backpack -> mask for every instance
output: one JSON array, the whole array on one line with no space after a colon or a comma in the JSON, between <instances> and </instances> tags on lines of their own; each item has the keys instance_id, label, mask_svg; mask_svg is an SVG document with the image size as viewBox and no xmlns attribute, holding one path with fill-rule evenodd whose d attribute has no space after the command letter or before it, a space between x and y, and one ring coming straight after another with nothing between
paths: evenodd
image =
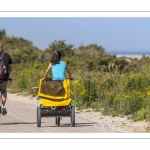
<instances>
[{"instance_id":1,"label":"backpack","mask_svg":"<svg viewBox=\"0 0 150 150\"><path fill-rule=\"evenodd\" d=\"M7 71L6 67L3 61L3 59L2 59L5 53L1 53L3 54L0 56L0 79L4 79L6 75Z\"/></svg>"}]
</instances>

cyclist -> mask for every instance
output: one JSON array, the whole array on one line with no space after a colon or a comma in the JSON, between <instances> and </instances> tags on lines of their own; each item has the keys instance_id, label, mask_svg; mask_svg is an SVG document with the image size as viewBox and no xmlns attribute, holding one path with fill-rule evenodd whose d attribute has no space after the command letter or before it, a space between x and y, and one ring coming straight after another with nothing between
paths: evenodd
<instances>
[{"instance_id":1,"label":"cyclist","mask_svg":"<svg viewBox=\"0 0 150 150\"><path fill-rule=\"evenodd\" d=\"M49 64L44 76L44 78L47 78L48 74L51 69L52 73L52 80L62 80L66 79L66 71L68 75L70 80L74 79L72 77L72 75L68 67L67 66L66 62L62 61L61 58L61 52L59 51L58 51L54 52L54 53Z\"/></svg>"}]
</instances>

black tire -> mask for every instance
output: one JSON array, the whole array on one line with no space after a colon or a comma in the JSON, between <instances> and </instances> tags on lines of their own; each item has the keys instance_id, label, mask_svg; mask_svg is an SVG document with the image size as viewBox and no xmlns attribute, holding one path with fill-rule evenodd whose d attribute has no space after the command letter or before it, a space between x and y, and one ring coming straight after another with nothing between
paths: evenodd
<instances>
[{"instance_id":1,"label":"black tire","mask_svg":"<svg viewBox=\"0 0 150 150\"><path fill-rule=\"evenodd\" d=\"M73 105L71 108L71 126L74 127L75 125L75 107Z\"/></svg>"},{"instance_id":2,"label":"black tire","mask_svg":"<svg viewBox=\"0 0 150 150\"><path fill-rule=\"evenodd\" d=\"M60 126L60 117L57 117L57 125Z\"/></svg>"},{"instance_id":3,"label":"black tire","mask_svg":"<svg viewBox=\"0 0 150 150\"><path fill-rule=\"evenodd\" d=\"M0 107L0 114L1 112L1 105Z\"/></svg>"},{"instance_id":4,"label":"black tire","mask_svg":"<svg viewBox=\"0 0 150 150\"><path fill-rule=\"evenodd\" d=\"M55 117L55 123L57 126L57 117Z\"/></svg>"},{"instance_id":5,"label":"black tire","mask_svg":"<svg viewBox=\"0 0 150 150\"><path fill-rule=\"evenodd\" d=\"M37 127L41 127L41 107L39 105L37 108Z\"/></svg>"}]
</instances>

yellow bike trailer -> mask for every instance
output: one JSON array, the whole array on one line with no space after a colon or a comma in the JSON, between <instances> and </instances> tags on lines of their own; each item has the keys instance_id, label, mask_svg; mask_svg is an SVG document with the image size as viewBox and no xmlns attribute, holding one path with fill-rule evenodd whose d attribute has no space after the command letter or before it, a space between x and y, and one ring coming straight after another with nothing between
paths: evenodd
<instances>
[{"instance_id":1,"label":"yellow bike trailer","mask_svg":"<svg viewBox=\"0 0 150 150\"><path fill-rule=\"evenodd\" d=\"M41 118L44 117L55 117L55 121L56 125L60 126L60 118L63 117L71 117L71 125L74 126L75 126L75 107L71 104L72 100L70 96L70 81L69 79L61 80L53 80L53 81L49 79L41 78L39 82L38 91L38 96L40 99L40 106L37 107L37 127L41 127Z\"/></svg>"}]
</instances>

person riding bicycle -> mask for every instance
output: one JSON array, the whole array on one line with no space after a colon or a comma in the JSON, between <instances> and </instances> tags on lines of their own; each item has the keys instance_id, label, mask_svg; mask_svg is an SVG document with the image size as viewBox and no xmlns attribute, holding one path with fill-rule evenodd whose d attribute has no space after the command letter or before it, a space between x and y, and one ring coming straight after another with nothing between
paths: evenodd
<instances>
[{"instance_id":1,"label":"person riding bicycle","mask_svg":"<svg viewBox=\"0 0 150 150\"><path fill-rule=\"evenodd\" d=\"M6 105L5 107L7 96L7 91L6 91L8 83L8 80L12 78L11 77L10 75L12 70L12 60L9 54L5 52L4 56L2 57L4 58L2 58L7 70L7 73L4 79L0 79L1 83L0 81L0 90L2 97L2 108L1 106L2 110L2 115L6 115L7 114ZM0 42L0 56L4 53L3 50L4 50L2 42Z\"/></svg>"},{"instance_id":2,"label":"person riding bicycle","mask_svg":"<svg viewBox=\"0 0 150 150\"><path fill-rule=\"evenodd\" d=\"M51 69L52 73L52 80L62 80L66 79L66 71L68 75L70 80L74 79L72 77L72 76L71 72L67 66L66 62L65 62L61 60L61 56L62 56L60 51L58 51L54 52L54 53L49 64L44 76L44 78L47 78L48 74Z\"/></svg>"}]
</instances>

